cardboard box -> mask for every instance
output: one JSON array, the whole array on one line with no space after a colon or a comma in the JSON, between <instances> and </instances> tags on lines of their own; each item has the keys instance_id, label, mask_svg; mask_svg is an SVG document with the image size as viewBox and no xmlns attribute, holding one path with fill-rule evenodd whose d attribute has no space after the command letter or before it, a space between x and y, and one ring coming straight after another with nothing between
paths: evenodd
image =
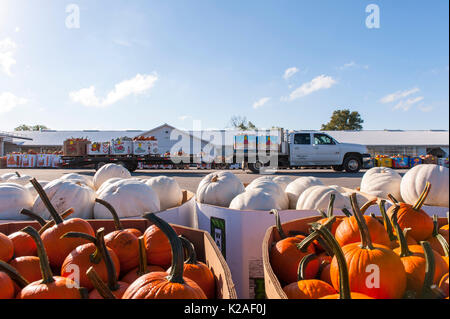
<instances>
[{"instance_id":1,"label":"cardboard box","mask_svg":"<svg viewBox=\"0 0 450 319\"><path fill-rule=\"evenodd\" d=\"M62 155L52 154L51 157L51 167L56 168L60 167L61 163L62 163L61 156Z\"/></svg>"},{"instance_id":2,"label":"cardboard box","mask_svg":"<svg viewBox=\"0 0 450 319\"><path fill-rule=\"evenodd\" d=\"M64 141L63 146L63 154L66 156L83 156L87 154L87 144L91 143L91 142L85 139L69 139Z\"/></svg>"},{"instance_id":3,"label":"cardboard box","mask_svg":"<svg viewBox=\"0 0 450 319\"><path fill-rule=\"evenodd\" d=\"M42 168L43 167L51 167L52 163L52 155L50 154L37 154L36 161L36 167Z\"/></svg>"},{"instance_id":4,"label":"cardboard box","mask_svg":"<svg viewBox=\"0 0 450 319\"><path fill-rule=\"evenodd\" d=\"M182 204L177 207L170 208L164 211L158 213L158 216L167 222L188 227L193 227L195 228L197 224L196 217L194 213L195 199L194 193L186 190L182 190L183 194Z\"/></svg>"},{"instance_id":5,"label":"cardboard box","mask_svg":"<svg viewBox=\"0 0 450 319\"><path fill-rule=\"evenodd\" d=\"M87 154L90 155L108 155L110 151L110 143L108 142L94 142L86 145L87 149Z\"/></svg>"},{"instance_id":6,"label":"cardboard box","mask_svg":"<svg viewBox=\"0 0 450 319\"><path fill-rule=\"evenodd\" d=\"M128 155L133 153L133 141L131 140L116 139L111 141L111 146L110 153L113 155Z\"/></svg>"},{"instance_id":7,"label":"cardboard box","mask_svg":"<svg viewBox=\"0 0 450 319\"><path fill-rule=\"evenodd\" d=\"M24 168L31 168L36 167L37 155L33 154L22 154L21 157L21 167Z\"/></svg>"},{"instance_id":8,"label":"cardboard box","mask_svg":"<svg viewBox=\"0 0 450 319\"><path fill-rule=\"evenodd\" d=\"M133 154L138 155L146 155L150 154L150 151L151 141L141 140L136 140L138 141L133 141Z\"/></svg>"},{"instance_id":9,"label":"cardboard box","mask_svg":"<svg viewBox=\"0 0 450 319\"><path fill-rule=\"evenodd\" d=\"M262 135L257 137L257 146L259 150L265 150L270 151L268 150L276 151L280 151L281 144L280 141L280 137L276 135Z\"/></svg>"},{"instance_id":10,"label":"cardboard box","mask_svg":"<svg viewBox=\"0 0 450 319\"><path fill-rule=\"evenodd\" d=\"M9 168L17 168L21 166L21 154L7 154L6 159L6 167Z\"/></svg>"},{"instance_id":11,"label":"cardboard box","mask_svg":"<svg viewBox=\"0 0 450 319\"><path fill-rule=\"evenodd\" d=\"M275 226L271 226L266 230L262 245L262 250L264 274L265 291L268 299L288 299L282 288L282 287L271 266L270 261L270 251L272 246L281 239ZM307 233L310 226L307 225L322 218L321 216L314 216L290 221L282 224L283 229L287 234L291 231L299 231ZM439 218L439 222L440 226L447 224L446 218ZM342 218L341 216L336 218Z\"/></svg>"},{"instance_id":12,"label":"cardboard box","mask_svg":"<svg viewBox=\"0 0 450 319\"><path fill-rule=\"evenodd\" d=\"M195 229L171 224L178 235L183 235L187 238L194 244L198 260L205 262L213 272L216 280L216 299L237 299L237 297L230 271L225 261L210 235L206 232ZM11 223L0 224L0 232L7 235L20 230L27 226L32 226L39 230L40 226L37 222L9 222ZM147 219L126 219L121 221L124 228L136 228L143 232L152 224ZM115 230L115 226L113 220L87 220L95 230L104 227L107 234L108 233Z\"/></svg>"},{"instance_id":13,"label":"cardboard box","mask_svg":"<svg viewBox=\"0 0 450 319\"><path fill-rule=\"evenodd\" d=\"M393 168L402 169L406 169L410 167L410 160L409 156L404 156L400 157L396 157L392 159L392 164Z\"/></svg>"},{"instance_id":14,"label":"cardboard box","mask_svg":"<svg viewBox=\"0 0 450 319\"><path fill-rule=\"evenodd\" d=\"M265 298L264 287L264 276L261 251L261 243L268 227L275 225L275 217L267 211L242 211L195 202L195 215L199 224L192 226L209 232L221 251L230 268L234 280L236 284L236 290L239 298L250 299L261 299ZM308 211L286 210L280 212L281 221L283 222L307 216L315 216L319 213L314 210ZM341 214L339 210L335 210L336 215Z\"/></svg>"}]
</instances>

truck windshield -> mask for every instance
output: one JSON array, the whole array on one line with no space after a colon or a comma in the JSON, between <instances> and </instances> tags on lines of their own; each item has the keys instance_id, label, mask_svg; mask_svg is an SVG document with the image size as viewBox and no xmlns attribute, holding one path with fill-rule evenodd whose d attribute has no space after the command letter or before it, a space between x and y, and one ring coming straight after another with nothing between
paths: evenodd
<instances>
[{"instance_id":1,"label":"truck windshield","mask_svg":"<svg viewBox=\"0 0 450 319\"><path fill-rule=\"evenodd\" d=\"M324 134L314 134L314 144L319 145L333 145L335 144L333 139L329 136Z\"/></svg>"}]
</instances>

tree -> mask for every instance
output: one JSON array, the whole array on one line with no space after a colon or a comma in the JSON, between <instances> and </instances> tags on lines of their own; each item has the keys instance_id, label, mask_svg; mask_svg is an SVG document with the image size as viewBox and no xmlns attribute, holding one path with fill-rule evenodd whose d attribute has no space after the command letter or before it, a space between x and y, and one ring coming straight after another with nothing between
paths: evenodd
<instances>
[{"instance_id":1,"label":"tree","mask_svg":"<svg viewBox=\"0 0 450 319\"><path fill-rule=\"evenodd\" d=\"M233 127L236 129L244 131L247 130L256 130L257 128L251 121L247 121L246 117L236 116L232 116L230 122L232 127Z\"/></svg>"},{"instance_id":2,"label":"tree","mask_svg":"<svg viewBox=\"0 0 450 319\"><path fill-rule=\"evenodd\" d=\"M23 124L13 129L16 131L37 131L47 129L49 128L44 125L27 125Z\"/></svg>"},{"instance_id":3,"label":"tree","mask_svg":"<svg viewBox=\"0 0 450 319\"><path fill-rule=\"evenodd\" d=\"M322 125L321 130L335 131L344 130L360 130L363 128L361 124L364 122L361 118L360 114L355 111L352 112L348 109L344 109L342 110L338 110L334 111L329 122Z\"/></svg>"}]
</instances>

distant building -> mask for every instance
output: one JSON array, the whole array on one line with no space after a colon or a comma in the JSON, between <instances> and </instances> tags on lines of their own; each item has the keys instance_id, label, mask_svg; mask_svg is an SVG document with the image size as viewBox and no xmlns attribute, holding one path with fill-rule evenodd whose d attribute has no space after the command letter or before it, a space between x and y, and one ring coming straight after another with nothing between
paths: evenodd
<instances>
[{"instance_id":1,"label":"distant building","mask_svg":"<svg viewBox=\"0 0 450 319\"><path fill-rule=\"evenodd\" d=\"M229 132L222 140L214 139L213 143L216 149L222 149L222 154L232 151L233 143L233 132L222 130L210 130L202 132L180 130L168 124L164 124L148 131L136 130L108 131L91 130L73 131L61 131L49 130L20 132L20 136L15 133L9 133L8 142L1 146L4 154L16 151L26 152L32 150L36 152L57 151L62 150L63 141L69 138L86 138L94 142L102 142L125 136L132 138L140 135L149 136L155 136L158 141L159 150L161 154L170 151L182 139L187 142L182 148L184 152L191 154L197 154L209 143L211 135ZM325 131L339 142L344 143L354 143L366 145L371 155L397 155L395 154L414 156L430 154L440 157L449 157L449 130L363 130L361 131ZM0 141L2 141L2 136L0 131Z\"/></svg>"}]
</instances>

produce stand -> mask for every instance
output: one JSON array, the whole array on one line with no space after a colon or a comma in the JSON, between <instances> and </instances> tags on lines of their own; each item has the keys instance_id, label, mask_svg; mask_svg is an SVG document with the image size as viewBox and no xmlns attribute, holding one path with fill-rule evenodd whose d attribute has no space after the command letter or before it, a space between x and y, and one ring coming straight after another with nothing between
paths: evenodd
<instances>
[{"instance_id":1,"label":"produce stand","mask_svg":"<svg viewBox=\"0 0 450 319\"><path fill-rule=\"evenodd\" d=\"M198 260L206 263L212 271L216 281L216 299L237 299L236 292L229 268L216 245L211 237L207 232L195 229L171 224L177 234L184 236L194 244ZM27 226L31 226L37 229L41 226L36 222L12 222L2 223L0 220L0 231L6 235L20 230ZM124 228L136 228L143 232L152 224L146 219L123 219L121 222ZM113 220L87 220L95 230L104 227L106 234L115 230L115 225Z\"/></svg>"}]
</instances>

